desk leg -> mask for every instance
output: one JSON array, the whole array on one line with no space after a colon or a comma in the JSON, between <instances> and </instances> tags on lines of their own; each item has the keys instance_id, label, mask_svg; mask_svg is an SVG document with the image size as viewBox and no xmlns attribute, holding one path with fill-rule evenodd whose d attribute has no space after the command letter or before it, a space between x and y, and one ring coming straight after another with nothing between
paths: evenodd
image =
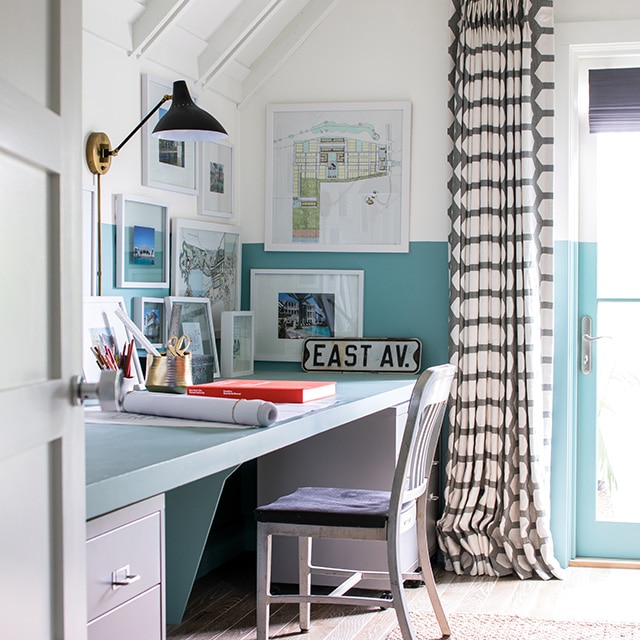
<instances>
[{"instance_id":1,"label":"desk leg","mask_svg":"<svg viewBox=\"0 0 640 640\"><path fill-rule=\"evenodd\" d=\"M170 624L179 623L182 619L195 578L221 494L226 480L237 468L237 466L171 490L165 494L166 599L166 621Z\"/></svg>"}]
</instances>

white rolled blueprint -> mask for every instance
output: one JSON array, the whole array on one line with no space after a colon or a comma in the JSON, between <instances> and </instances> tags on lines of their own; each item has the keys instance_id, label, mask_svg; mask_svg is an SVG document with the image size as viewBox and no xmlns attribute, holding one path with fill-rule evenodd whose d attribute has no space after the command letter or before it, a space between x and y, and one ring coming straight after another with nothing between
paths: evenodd
<instances>
[{"instance_id":1,"label":"white rolled blueprint","mask_svg":"<svg viewBox=\"0 0 640 640\"><path fill-rule=\"evenodd\" d=\"M141 391L133 391L125 395L123 402L123 409L127 412L151 415L245 425L268 426L277 421L278 415L278 408L272 403L260 400L244 400L208 397Z\"/></svg>"}]
</instances>

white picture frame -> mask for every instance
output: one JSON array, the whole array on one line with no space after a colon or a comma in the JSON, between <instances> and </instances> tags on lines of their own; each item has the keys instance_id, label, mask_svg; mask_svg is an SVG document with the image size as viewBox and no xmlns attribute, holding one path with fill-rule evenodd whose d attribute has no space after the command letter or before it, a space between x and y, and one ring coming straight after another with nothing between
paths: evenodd
<instances>
[{"instance_id":1,"label":"white picture frame","mask_svg":"<svg viewBox=\"0 0 640 640\"><path fill-rule=\"evenodd\" d=\"M142 128L142 183L146 186L195 195L197 191L197 146L195 142L186 142L162 140L151 135L154 127L171 106L171 99L163 104L160 108ZM142 74L142 117L147 115L165 95L171 95L173 90L172 83L151 76L147 74Z\"/></svg>"},{"instance_id":2,"label":"white picture frame","mask_svg":"<svg viewBox=\"0 0 640 640\"><path fill-rule=\"evenodd\" d=\"M169 288L169 218L168 207L161 203L143 198L115 194L116 241L116 283L119 288Z\"/></svg>"},{"instance_id":3,"label":"white picture frame","mask_svg":"<svg viewBox=\"0 0 640 640\"><path fill-rule=\"evenodd\" d=\"M321 270L303 269L299 270L253 269L251 273L251 310L255 315L255 359L274 361L301 361L304 338L325 335L329 337L362 337L364 300L364 270ZM304 315L302 327L299 320Z\"/></svg>"},{"instance_id":4,"label":"white picture frame","mask_svg":"<svg viewBox=\"0 0 640 640\"><path fill-rule=\"evenodd\" d=\"M165 301L167 325L167 340L174 336L178 337L185 335L189 337L190 343L188 350L191 353L194 385L212 381L220 376L220 370L211 305L208 298L172 296L166 296Z\"/></svg>"},{"instance_id":5,"label":"white picture frame","mask_svg":"<svg viewBox=\"0 0 640 640\"><path fill-rule=\"evenodd\" d=\"M123 296L88 296L83 298L83 372L87 383L97 383L100 378L100 368L91 347L98 345L106 345L120 353L133 337L123 323L114 313L118 308L128 316ZM132 357L131 370L134 384L144 386L144 377L136 348L134 348Z\"/></svg>"},{"instance_id":6,"label":"white picture frame","mask_svg":"<svg viewBox=\"0 0 640 640\"><path fill-rule=\"evenodd\" d=\"M224 218L233 218L234 169L233 165L234 157L234 148L232 144L219 142L202 142L200 146L199 175L198 186L198 215L209 216Z\"/></svg>"},{"instance_id":7,"label":"white picture frame","mask_svg":"<svg viewBox=\"0 0 640 640\"><path fill-rule=\"evenodd\" d=\"M221 313L221 330L220 349L221 371L222 377L229 378L252 375L254 371L254 313L250 311L230 311Z\"/></svg>"},{"instance_id":8,"label":"white picture frame","mask_svg":"<svg viewBox=\"0 0 640 640\"><path fill-rule=\"evenodd\" d=\"M166 346L166 316L165 301L163 297L133 297L133 320L138 327L154 347L162 347Z\"/></svg>"},{"instance_id":9,"label":"white picture frame","mask_svg":"<svg viewBox=\"0 0 640 640\"><path fill-rule=\"evenodd\" d=\"M176 296L208 297L211 302L214 325L218 334L220 326L220 314L224 311L238 310L240 306L241 267L241 250L240 227L198 220L175 218L172 222L171 295Z\"/></svg>"},{"instance_id":10,"label":"white picture frame","mask_svg":"<svg viewBox=\"0 0 640 640\"><path fill-rule=\"evenodd\" d=\"M411 102L362 103L267 104L266 153L265 251L409 252L409 227Z\"/></svg>"}]
</instances>

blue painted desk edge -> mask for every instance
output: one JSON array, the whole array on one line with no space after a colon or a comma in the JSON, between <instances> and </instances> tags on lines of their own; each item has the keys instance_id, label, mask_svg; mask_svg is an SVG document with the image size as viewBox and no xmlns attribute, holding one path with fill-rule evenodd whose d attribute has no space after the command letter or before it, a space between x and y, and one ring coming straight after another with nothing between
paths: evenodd
<instances>
[{"instance_id":1,"label":"blue painted desk edge","mask_svg":"<svg viewBox=\"0 0 640 640\"><path fill-rule=\"evenodd\" d=\"M270 426L236 430L222 424L216 427L198 428L103 424L86 424L86 477L87 519L92 518L238 465L317 434L408 401L417 376L401 376L370 374L355 374L351 376L313 375L314 379L336 379L336 402L330 406L304 416ZM260 377L283 378L280 372L271 376L262 371ZM289 372L284 377L294 377Z\"/></svg>"}]
</instances>

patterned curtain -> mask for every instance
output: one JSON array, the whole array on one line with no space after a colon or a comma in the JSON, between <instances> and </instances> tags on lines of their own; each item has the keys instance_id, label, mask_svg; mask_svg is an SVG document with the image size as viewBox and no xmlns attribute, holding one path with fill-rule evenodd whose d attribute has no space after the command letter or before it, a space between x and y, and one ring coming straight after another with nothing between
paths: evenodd
<instances>
[{"instance_id":1,"label":"patterned curtain","mask_svg":"<svg viewBox=\"0 0 640 640\"><path fill-rule=\"evenodd\" d=\"M446 569L460 574L551 578L563 574L554 556L549 527L553 311L552 305L553 50L552 0L452 0L451 19L451 152L450 311L450 355L458 370L450 419L444 512L437 529Z\"/></svg>"}]
</instances>

